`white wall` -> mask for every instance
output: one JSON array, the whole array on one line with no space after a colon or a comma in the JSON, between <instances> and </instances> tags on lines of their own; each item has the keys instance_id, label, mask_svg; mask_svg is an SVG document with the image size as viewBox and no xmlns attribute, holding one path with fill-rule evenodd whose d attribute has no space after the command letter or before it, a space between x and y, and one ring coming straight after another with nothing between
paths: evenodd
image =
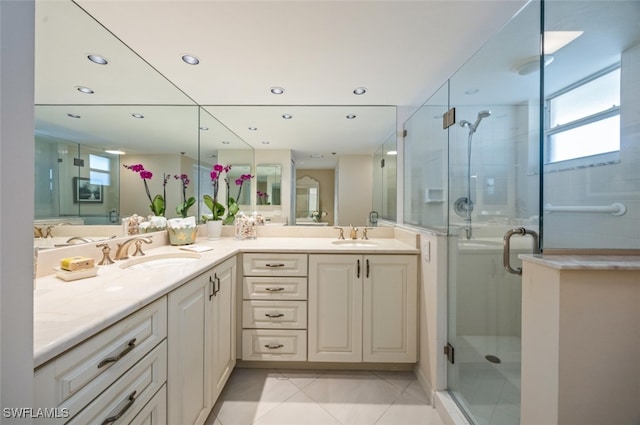
<instances>
[{"instance_id":1,"label":"white wall","mask_svg":"<svg viewBox=\"0 0 640 425\"><path fill-rule=\"evenodd\" d=\"M0 336L0 409L9 408L32 407L33 401L33 247L32 231L34 212L33 188L34 184L34 68L34 29L35 24L34 1L0 1L0 113ZM1 417L2 424L29 424L31 420L20 420Z\"/></svg>"}]
</instances>

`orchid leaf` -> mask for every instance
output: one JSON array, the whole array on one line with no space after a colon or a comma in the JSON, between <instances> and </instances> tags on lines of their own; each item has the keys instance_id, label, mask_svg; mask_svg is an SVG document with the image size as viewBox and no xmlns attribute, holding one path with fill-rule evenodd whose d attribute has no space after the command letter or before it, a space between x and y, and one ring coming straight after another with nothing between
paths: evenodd
<instances>
[{"instance_id":1,"label":"orchid leaf","mask_svg":"<svg viewBox=\"0 0 640 425\"><path fill-rule=\"evenodd\" d=\"M152 203L150 206L150 208L153 214L157 216L164 216L165 210L165 202L163 196L158 194L153 198Z\"/></svg>"}]
</instances>

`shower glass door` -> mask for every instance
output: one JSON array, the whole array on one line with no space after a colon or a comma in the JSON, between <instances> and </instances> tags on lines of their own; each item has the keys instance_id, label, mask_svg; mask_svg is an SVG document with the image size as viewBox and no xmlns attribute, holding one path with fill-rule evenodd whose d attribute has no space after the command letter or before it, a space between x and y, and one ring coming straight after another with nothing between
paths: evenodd
<instances>
[{"instance_id":1,"label":"shower glass door","mask_svg":"<svg viewBox=\"0 0 640 425\"><path fill-rule=\"evenodd\" d=\"M503 236L508 230L521 227L538 233L539 181L540 74L536 64L530 74L526 62L539 60L540 32L540 2L530 2L450 79L450 106L455 107L456 123L449 128L449 206L448 229L449 240L448 291L448 341L451 346L447 372L448 390L473 424L520 424L521 277L507 272L503 266ZM520 267L518 254L533 252L533 239L528 236L514 236L511 240L511 266Z\"/></svg>"}]
</instances>

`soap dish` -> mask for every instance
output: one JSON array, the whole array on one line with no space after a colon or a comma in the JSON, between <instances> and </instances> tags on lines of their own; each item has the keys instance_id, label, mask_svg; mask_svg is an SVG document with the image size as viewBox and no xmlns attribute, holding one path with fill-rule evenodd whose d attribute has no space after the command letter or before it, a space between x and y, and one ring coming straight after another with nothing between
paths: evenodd
<instances>
[{"instance_id":1,"label":"soap dish","mask_svg":"<svg viewBox=\"0 0 640 425\"><path fill-rule=\"evenodd\" d=\"M56 272L56 277L66 281L71 281L85 278L94 277L97 275L99 267L96 266L92 268L78 270L74 271L68 271L63 269L59 267L53 267Z\"/></svg>"}]
</instances>

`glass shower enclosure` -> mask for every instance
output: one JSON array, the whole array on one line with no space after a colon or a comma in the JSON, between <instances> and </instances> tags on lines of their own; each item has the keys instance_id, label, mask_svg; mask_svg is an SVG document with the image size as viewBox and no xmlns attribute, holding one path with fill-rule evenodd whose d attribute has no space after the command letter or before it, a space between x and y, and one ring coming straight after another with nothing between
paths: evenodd
<instances>
[{"instance_id":1,"label":"glass shower enclosure","mask_svg":"<svg viewBox=\"0 0 640 425\"><path fill-rule=\"evenodd\" d=\"M516 234L510 239L510 251L507 256L508 266L517 271L520 264L518 253L531 253L538 249L538 240L523 233L530 233L537 237L539 230L539 173L540 83L539 66L540 34L540 2L530 2L449 80L450 106L455 108L456 122L449 130L448 157L449 164L448 277L448 339L450 355L447 370L447 385L450 392L470 420L475 424L518 424L520 415L521 303L521 277L507 271L504 264L503 240L507 232ZM523 66L533 66L533 71L523 70Z\"/></svg>"}]
</instances>

